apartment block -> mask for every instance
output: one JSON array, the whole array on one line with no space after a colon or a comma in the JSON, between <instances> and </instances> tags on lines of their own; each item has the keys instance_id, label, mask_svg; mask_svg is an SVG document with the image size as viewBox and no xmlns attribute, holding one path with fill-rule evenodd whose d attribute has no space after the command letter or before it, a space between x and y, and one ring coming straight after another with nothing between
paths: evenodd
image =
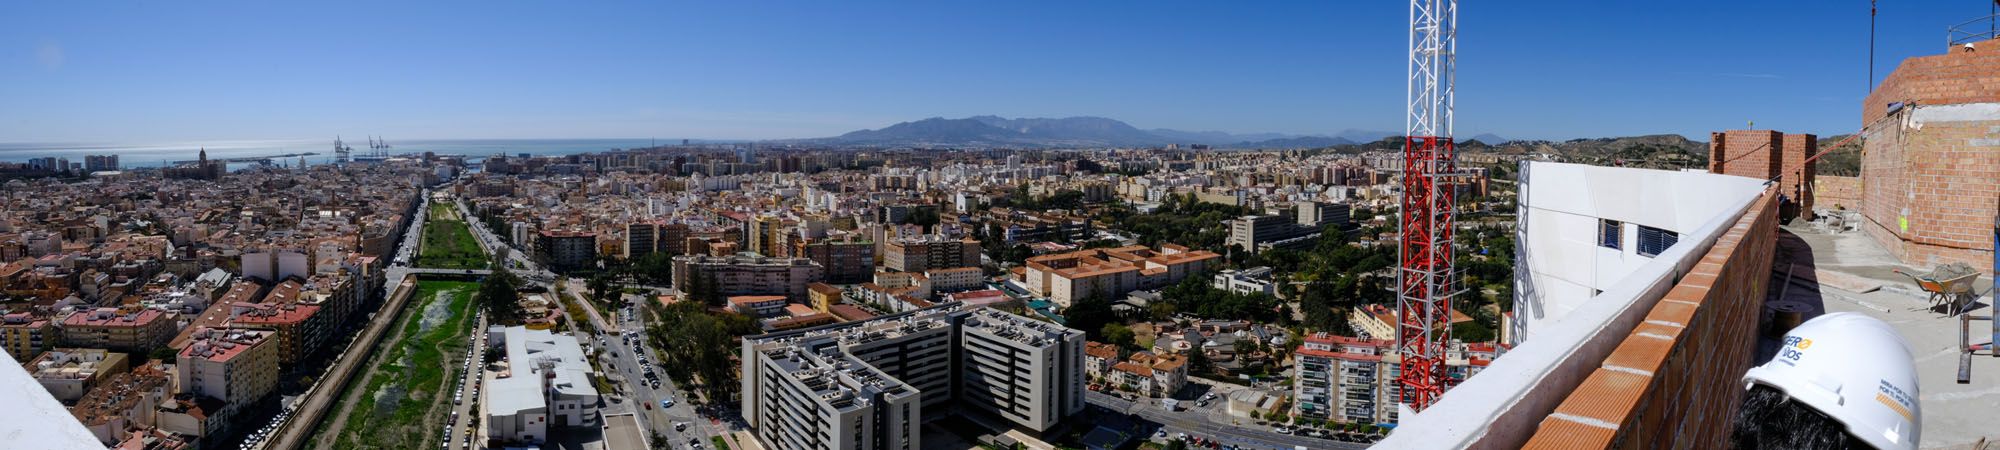
<instances>
[{"instance_id":1,"label":"apartment block","mask_svg":"<svg viewBox=\"0 0 2000 450\"><path fill-rule=\"evenodd\" d=\"M108 307L76 312L62 320L64 345L72 347L98 348L131 353L143 354L163 345L176 333L174 314L157 310L129 308L121 309Z\"/></svg>"},{"instance_id":2,"label":"apartment block","mask_svg":"<svg viewBox=\"0 0 2000 450\"><path fill-rule=\"evenodd\" d=\"M545 230L538 233L534 242L536 256L543 259L552 267L567 270L583 268L595 263L597 255L597 238L596 233L556 231Z\"/></svg>"},{"instance_id":3,"label":"apartment block","mask_svg":"<svg viewBox=\"0 0 2000 450\"><path fill-rule=\"evenodd\" d=\"M980 308L961 319L961 372L958 391L962 393L962 404L970 404L1000 416L1020 426L1039 431L1047 431L1065 417L1081 412L1084 407L1083 332L991 309Z\"/></svg>"},{"instance_id":4,"label":"apartment block","mask_svg":"<svg viewBox=\"0 0 2000 450\"><path fill-rule=\"evenodd\" d=\"M236 329L204 329L196 331L188 346L180 351L175 365L181 394L188 394L197 399L203 398L214 399L216 408L203 411L206 421L198 433L182 433L208 437L226 429L239 412L274 392L277 384L280 356L271 331Z\"/></svg>"},{"instance_id":5,"label":"apartment block","mask_svg":"<svg viewBox=\"0 0 2000 450\"><path fill-rule=\"evenodd\" d=\"M791 255L812 260L824 268L825 282L832 284L852 284L868 282L874 270L875 246L874 241L848 238L846 239L810 239L794 241Z\"/></svg>"},{"instance_id":6,"label":"apartment block","mask_svg":"<svg viewBox=\"0 0 2000 450\"><path fill-rule=\"evenodd\" d=\"M25 362L54 347L59 340L59 329L54 321L30 312L17 312L0 316L0 349L3 349L18 362Z\"/></svg>"},{"instance_id":7,"label":"apartment block","mask_svg":"<svg viewBox=\"0 0 2000 450\"><path fill-rule=\"evenodd\" d=\"M956 267L958 268L935 269L927 270L922 273L929 279L934 293L963 291L981 288L985 285L984 270L978 267Z\"/></svg>"},{"instance_id":8,"label":"apartment block","mask_svg":"<svg viewBox=\"0 0 2000 450\"><path fill-rule=\"evenodd\" d=\"M628 260L641 258L656 251L658 247L659 225L652 223L633 223L627 225L623 248L622 257Z\"/></svg>"},{"instance_id":9,"label":"apartment block","mask_svg":"<svg viewBox=\"0 0 2000 450\"><path fill-rule=\"evenodd\" d=\"M680 256L674 258L672 274L674 286L690 286L694 277L702 277L715 283L716 290L724 296L747 295L782 295L793 301L804 303L807 298L807 284L824 281L824 268L814 261L804 258L777 258L740 254L726 257L698 256Z\"/></svg>"},{"instance_id":10,"label":"apartment block","mask_svg":"<svg viewBox=\"0 0 2000 450\"><path fill-rule=\"evenodd\" d=\"M1385 397L1383 388L1396 382L1388 377L1390 365L1394 364L1394 342L1390 340L1353 338L1331 335L1322 332L1305 337L1294 354L1296 360L1293 414L1304 417L1348 423L1372 424L1387 422L1398 399ZM1393 360L1385 363L1385 357Z\"/></svg>"},{"instance_id":11,"label":"apartment block","mask_svg":"<svg viewBox=\"0 0 2000 450\"><path fill-rule=\"evenodd\" d=\"M767 447L783 449L833 448L844 449L886 449L921 448L920 422L960 411L988 414L1035 432L1046 431L1058 421L1083 409L1083 333L990 309L964 309L954 303L914 311L813 328L744 338L742 410L760 441Z\"/></svg>"},{"instance_id":12,"label":"apartment block","mask_svg":"<svg viewBox=\"0 0 2000 450\"><path fill-rule=\"evenodd\" d=\"M891 270L909 272L922 272L927 270L963 267L979 267L981 262L981 246L979 241L970 239L952 239L937 235L927 235L918 237L897 240L885 245L883 266Z\"/></svg>"},{"instance_id":13,"label":"apartment block","mask_svg":"<svg viewBox=\"0 0 2000 450\"><path fill-rule=\"evenodd\" d=\"M1032 294L1046 298L1065 307L1082 298L1114 299L1135 290L1164 287L1191 275L1202 273L1220 262L1221 254L1203 250L1190 250L1178 245L1164 244L1157 251L1141 246L1134 246L1106 249L1092 249L1075 252L1037 256L1027 260L1024 274L1027 287Z\"/></svg>"}]
</instances>

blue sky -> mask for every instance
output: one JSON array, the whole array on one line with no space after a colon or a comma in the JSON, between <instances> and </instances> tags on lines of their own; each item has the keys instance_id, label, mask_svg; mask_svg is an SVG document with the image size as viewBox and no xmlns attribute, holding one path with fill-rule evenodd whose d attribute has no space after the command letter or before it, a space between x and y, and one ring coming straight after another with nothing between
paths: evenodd
<instances>
[{"instance_id":1,"label":"blue sky","mask_svg":"<svg viewBox=\"0 0 2000 450\"><path fill-rule=\"evenodd\" d=\"M1331 134L1346 129L1398 131L1402 128L1406 3L1385 1L1211 2L1134 1L912 2L215 2L16 2L0 7L0 142L135 142L319 138L373 134L402 138L685 138L746 139L818 137L928 117L991 114L1013 117L1105 116L1146 128ZM1857 129L1867 74L1867 1L1801 2L1471 1L1461 6L1458 135L1492 132L1510 138L1559 138L1705 132L1745 126L1835 135ZM1987 3L1969 0L1883 2L1877 46L1877 77L1885 76L1902 58L1941 53L1946 26L1989 13Z\"/></svg>"}]
</instances>

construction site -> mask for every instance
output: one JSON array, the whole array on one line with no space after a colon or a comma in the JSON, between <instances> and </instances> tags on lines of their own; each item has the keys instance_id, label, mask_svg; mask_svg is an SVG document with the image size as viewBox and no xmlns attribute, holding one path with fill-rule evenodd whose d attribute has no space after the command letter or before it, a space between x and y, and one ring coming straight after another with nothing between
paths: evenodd
<instances>
[{"instance_id":1,"label":"construction site","mask_svg":"<svg viewBox=\"0 0 2000 450\"><path fill-rule=\"evenodd\" d=\"M1985 448L2000 437L1989 421L2000 409L2000 327L1994 320L1993 284L2000 220L2000 42L1983 17L1952 28L1936 54L1905 58L1857 106L1856 132L1828 146L1813 135L1755 128L1712 132L1707 168L1675 171L1529 161L1521 163L1514 308L1507 319L1507 351L1480 374L1451 387L1431 363L1449 332L1437 314L1455 292L1450 253L1451 222L1450 68L1457 7L1449 1L1417 1L1412 6L1411 127L1405 153L1401 285L1402 421L1383 448L1727 448L1744 445L1740 421L1749 420L1747 393L1766 388L1781 390L1780 404L1802 405L1843 426L1846 442L1898 448ZM1832 152L1859 152L1859 176L1819 176L1815 162Z\"/></svg>"}]
</instances>

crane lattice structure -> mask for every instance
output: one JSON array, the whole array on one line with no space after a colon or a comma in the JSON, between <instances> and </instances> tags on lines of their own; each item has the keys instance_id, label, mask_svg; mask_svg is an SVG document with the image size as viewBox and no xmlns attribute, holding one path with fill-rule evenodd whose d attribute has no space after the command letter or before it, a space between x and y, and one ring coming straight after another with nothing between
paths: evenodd
<instances>
[{"instance_id":1,"label":"crane lattice structure","mask_svg":"<svg viewBox=\"0 0 2000 450\"><path fill-rule=\"evenodd\" d=\"M1400 221L1397 349L1399 356L1400 403L1417 412L1433 404L1446 388L1445 353L1450 337L1450 300L1457 292L1457 277L1453 269L1454 186L1457 173L1453 132L1453 75L1455 62L1456 0L1411 0L1410 15L1407 105Z\"/></svg>"}]
</instances>

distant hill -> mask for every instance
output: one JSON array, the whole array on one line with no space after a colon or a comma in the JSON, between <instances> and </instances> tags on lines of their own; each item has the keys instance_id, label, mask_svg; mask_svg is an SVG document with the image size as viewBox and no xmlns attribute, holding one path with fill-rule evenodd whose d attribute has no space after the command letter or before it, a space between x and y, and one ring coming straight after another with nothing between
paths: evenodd
<instances>
[{"instance_id":1,"label":"distant hill","mask_svg":"<svg viewBox=\"0 0 2000 450\"><path fill-rule=\"evenodd\" d=\"M1401 132L1348 129L1332 135L1295 135L1279 133L1234 133L1219 131L1187 131L1161 128L1141 129L1115 119L1085 116L1060 118L1010 118L988 115L952 119L937 117L898 123L878 129L853 131L835 137L790 141L826 145L941 147L1077 148L1086 147L1142 147L1197 144L1233 149L1330 149L1337 152L1396 151L1402 146ZM1707 144L1673 134L1575 139L1560 141L1536 140L1510 140L1485 132L1458 142L1464 152L1553 155L1567 161L1590 163L1634 163L1665 167L1690 167L1706 164Z\"/></svg>"},{"instance_id":2,"label":"distant hill","mask_svg":"<svg viewBox=\"0 0 2000 450\"><path fill-rule=\"evenodd\" d=\"M1338 137L1293 135L1280 133L1252 133L1240 134L1218 131L1187 131L1168 129L1143 130L1114 119L1087 116L1060 118L1011 118L983 115L959 119L933 118L895 124L879 129L854 131L836 137L804 140L808 142L849 145L918 146L1012 146L1037 147L1144 146L1161 146L1171 144L1202 144L1222 148L1284 148L1321 147L1354 143L1355 141Z\"/></svg>"}]
</instances>

